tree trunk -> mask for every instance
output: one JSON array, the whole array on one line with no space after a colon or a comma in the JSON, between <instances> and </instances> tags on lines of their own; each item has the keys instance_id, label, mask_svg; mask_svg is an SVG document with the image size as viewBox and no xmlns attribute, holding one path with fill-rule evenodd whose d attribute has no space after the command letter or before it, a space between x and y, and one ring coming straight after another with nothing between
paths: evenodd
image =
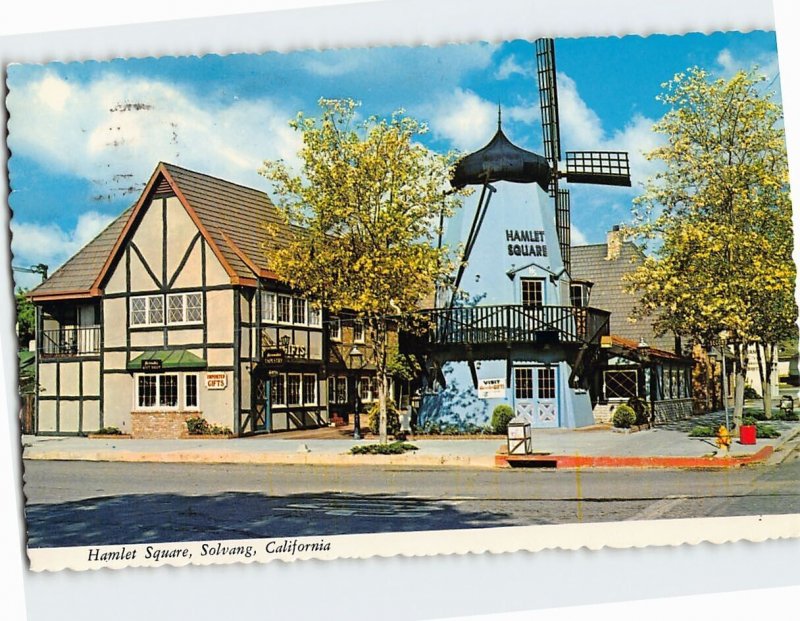
<instances>
[{"instance_id":1,"label":"tree trunk","mask_svg":"<svg viewBox=\"0 0 800 621\"><path fill-rule=\"evenodd\" d=\"M735 381L734 410L733 415L734 419L734 423L737 427L741 426L743 417L744 395L748 358L746 345L737 342L734 347L735 357Z\"/></svg>"},{"instance_id":2,"label":"tree trunk","mask_svg":"<svg viewBox=\"0 0 800 621\"><path fill-rule=\"evenodd\" d=\"M772 418L772 371L774 360L774 356L776 347L770 344L766 344L763 349L764 353L763 359L762 380L762 398L766 419ZM761 366L762 360L761 355L759 358L759 363Z\"/></svg>"},{"instance_id":3,"label":"tree trunk","mask_svg":"<svg viewBox=\"0 0 800 621\"><path fill-rule=\"evenodd\" d=\"M706 352L705 357L706 362L705 403L705 408L706 412L710 412L714 410L712 399L713 389L714 389L713 385L715 380L711 358Z\"/></svg>"}]
</instances>

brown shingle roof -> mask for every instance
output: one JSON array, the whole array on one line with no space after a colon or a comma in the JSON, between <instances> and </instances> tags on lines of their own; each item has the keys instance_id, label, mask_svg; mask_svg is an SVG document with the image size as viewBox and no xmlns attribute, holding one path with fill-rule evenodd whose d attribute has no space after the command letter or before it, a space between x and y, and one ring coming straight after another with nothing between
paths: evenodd
<instances>
[{"instance_id":1,"label":"brown shingle roof","mask_svg":"<svg viewBox=\"0 0 800 621\"><path fill-rule=\"evenodd\" d=\"M34 297L69 292L89 292L95 279L99 273L114 245L119 235L131 214L133 208L129 207L113 221L102 231L60 267L45 281L31 291L29 295Z\"/></svg>"},{"instance_id":2,"label":"brown shingle roof","mask_svg":"<svg viewBox=\"0 0 800 621\"><path fill-rule=\"evenodd\" d=\"M674 338L670 333L657 337L652 328L652 319L643 318L633 323L629 319L638 300L638 295L625 292L623 276L633 271L643 260L642 252L633 243L625 242L620 245L619 257L607 260L608 244L574 246L571 251L572 265L571 278L578 280L587 280L593 282L590 298L590 306L611 312L610 323L611 334L639 343L641 337L653 347L669 351L674 350L675 345Z\"/></svg>"}]
</instances>

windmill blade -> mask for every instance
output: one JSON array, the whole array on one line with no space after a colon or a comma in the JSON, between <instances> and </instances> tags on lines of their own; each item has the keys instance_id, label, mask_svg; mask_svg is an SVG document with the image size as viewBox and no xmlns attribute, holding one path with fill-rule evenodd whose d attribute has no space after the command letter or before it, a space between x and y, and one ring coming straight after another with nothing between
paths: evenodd
<instances>
[{"instance_id":1,"label":"windmill blade","mask_svg":"<svg viewBox=\"0 0 800 621\"><path fill-rule=\"evenodd\" d=\"M563 264L568 274L571 274L571 234L570 196L569 190L563 189L557 190L556 205L556 227Z\"/></svg>"},{"instance_id":2,"label":"windmill blade","mask_svg":"<svg viewBox=\"0 0 800 621\"><path fill-rule=\"evenodd\" d=\"M600 151L567 151L566 156L566 172L565 177L568 182L631 187L628 152Z\"/></svg>"},{"instance_id":3,"label":"windmill blade","mask_svg":"<svg viewBox=\"0 0 800 621\"><path fill-rule=\"evenodd\" d=\"M561 158L561 153L556 76L554 45L553 39L547 38L542 38L535 41L540 104L545 156L554 168L557 168L557 163Z\"/></svg>"}]
</instances>

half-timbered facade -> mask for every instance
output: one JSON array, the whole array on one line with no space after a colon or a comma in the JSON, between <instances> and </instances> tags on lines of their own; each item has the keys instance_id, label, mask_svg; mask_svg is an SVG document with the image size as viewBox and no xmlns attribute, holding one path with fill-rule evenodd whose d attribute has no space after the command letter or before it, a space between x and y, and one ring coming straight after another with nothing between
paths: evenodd
<instances>
[{"instance_id":1,"label":"half-timbered facade","mask_svg":"<svg viewBox=\"0 0 800 621\"><path fill-rule=\"evenodd\" d=\"M371 386L370 369L362 369L363 379L353 374L353 360L341 360L329 386L328 373L332 341L338 350L343 339L340 323L297 292L289 289L266 267L265 253L286 243L292 234L265 193L161 162L137 202L30 294L37 310L37 398L36 431L41 434L81 434L112 426L138 437L176 437L186 432L185 419L200 416L239 435L322 426L330 422L329 395L345 408L360 386ZM351 319L347 343L358 340Z\"/></svg>"}]
</instances>

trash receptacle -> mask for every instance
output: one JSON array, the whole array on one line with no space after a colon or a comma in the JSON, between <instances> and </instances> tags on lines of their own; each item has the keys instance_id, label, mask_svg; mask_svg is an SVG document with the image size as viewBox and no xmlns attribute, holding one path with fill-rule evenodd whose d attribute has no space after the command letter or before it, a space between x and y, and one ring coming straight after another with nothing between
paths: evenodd
<instances>
[{"instance_id":1,"label":"trash receptacle","mask_svg":"<svg viewBox=\"0 0 800 621\"><path fill-rule=\"evenodd\" d=\"M793 412L794 406L794 402L792 397L788 395L781 396L780 405L780 410L788 414Z\"/></svg>"}]
</instances>

